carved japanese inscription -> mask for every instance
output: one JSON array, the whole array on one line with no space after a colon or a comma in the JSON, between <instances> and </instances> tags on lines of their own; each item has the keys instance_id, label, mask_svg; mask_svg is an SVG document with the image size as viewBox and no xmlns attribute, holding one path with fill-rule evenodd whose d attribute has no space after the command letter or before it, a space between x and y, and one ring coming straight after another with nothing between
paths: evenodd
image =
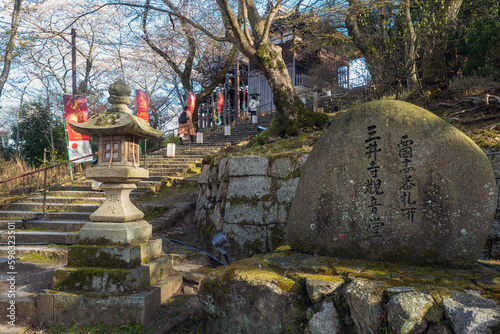
<instances>
[{"instance_id":1,"label":"carved japanese inscription","mask_svg":"<svg viewBox=\"0 0 500 334\"><path fill-rule=\"evenodd\" d=\"M473 266L482 250L494 217L496 205L496 184L490 162L480 148L456 128L424 109L402 101L377 101L368 103L345 113L329 127L315 145L303 169L287 221L287 235L291 248L302 252L329 256L381 260L413 264L465 267Z\"/></svg>"}]
</instances>

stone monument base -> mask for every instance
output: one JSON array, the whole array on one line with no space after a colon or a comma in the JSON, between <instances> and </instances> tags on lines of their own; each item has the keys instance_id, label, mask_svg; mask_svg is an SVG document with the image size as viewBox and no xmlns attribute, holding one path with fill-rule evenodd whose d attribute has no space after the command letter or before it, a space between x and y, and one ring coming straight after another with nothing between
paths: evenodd
<instances>
[{"instance_id":1,"label":"stone monument base","mask_svg":"<svg viewBox=\"0 0 500 334\"><path fill-rule=\"evenodd\" d=\"M100 322L114 325L133 324L145 324L149 322L156 311L161 304L166 302L182 285L182 275L173 275L166 278L144 291L132 294L120 295L116 294L63 292L51 291L37 295L37 321L41 323L76 324L87 324Z\"/></svg>"},{"instance_id":2,"label":"stone monument base","mask_svg":"<svg viewBox=\"0 0 500 334\"><path fill-rule=\"evenodd\" d=\"M37 296L37 321L66 324L86 324L100 322L117 325L133 323L146 324L160 305L168 300L182 286L182 277L173 273L173 258L162 253L162 241L151 237L151 225L145 221L125 223L88 223L80 232L80 243L69 248L67 266L53 270L53 290Z\"/></svg>"},{"instance_id":3,"label":"stone monument base","mask_svg":"<svg viewBox=\"0 0 500 334\"><path fill-rule=\"evenodd\" d=\"M152 231L152 227L146 220L138 220L140 221L123 222L119 223L107 222L89 222L80 230L79 237L79 244L108 245L126 245L143 243L147 241L151 238Z\"/></svg>"},{"instance_id":4,"label":"stone monument base","mask_svg":"<svg viewBox=\"0 0 500 334\"><path fill-rule=\"evenodd\" d=\"M53 277L53 287L55 290L70 291L80 291L106 293L135 293L144 290L157 283L172 273L172 260L169 256L154 261L149 264L130 269L118 268L94 267L64 267L54 270Z\"/></svg>"}]
</instances>

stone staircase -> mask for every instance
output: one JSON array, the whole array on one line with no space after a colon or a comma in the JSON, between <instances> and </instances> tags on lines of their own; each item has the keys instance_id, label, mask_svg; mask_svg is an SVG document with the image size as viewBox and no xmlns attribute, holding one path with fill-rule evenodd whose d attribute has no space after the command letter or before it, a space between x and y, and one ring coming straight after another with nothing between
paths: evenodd
<instances>
[{"instance_id":1,"label":"stone staircase","mask_svg":"<svg viewBox=\"0 0 500 334\"><path fill-rule=\"evenodd\" d=\"M90 214L96 210L105 200L105 193L91 190L91 181L85 180L82 175L77 180L50 189L46 195L46 214L43 218L43 191L37 192L21 200L7 205L0 213L0 243L4 244L7 242L9 225L16 225L16 256L24 256L34 252L47 256L64 257L66 251L62 248L54 248L55 245L72 244L78 242L78 232L89 219ZM140 188L130 196L132 200L141 198L150 192L149 188ZM0 245L0 257L7 256L8 246Z\"/></svg>"},{"instance_id":2,"label":"stone staircase","mask_svg":"<svg viewBox=\"0 0 500 334\"><path fill-rule=\"evenodd\" d=\"M231 134L227 136L224 133L224 126L221 126L219 131L215 133L205 136L204 141L206 143L218 142L225 141L231 143L232 146L242 141L247 140L252 137L258 134L260 131L258 127L268 128L274 116L274 113L269 113L264 115L259 115L257 124L245 123L236 125L232 124L231 127Z\"/></svg>"},{"instance_id":3,"label":"stone staircase","mask_svg":"<svg viewBox=\"0 0 500 334\"><path fill-rule=\"evenodd\" d=\"M105 193L91 190L92 181L81 175L75 180L59 186L51 188L46 195L46 214L43 218L43 192L39 191L23 199L6 205L0 213L0 244L7 243L7 232L9 224L14 224L16 228L16 244L40 244L27 247L18 247L18 255L22 256L29 252L46 253L51 249L50 244L70 244L78 242L78 230L89 220L89 215L97 209L105 200ZM157 208L136 201L159 189L166 180L176 180L181 179L194 184L197 180L195 176L204 156L210 154L215 154L223 148L251 137L259 132L256 124L242 124L237 126L233 126L231 136L225 136L218 133L206 136L203 144L186 143L182 145L176 145L176 157L168 157L166 147L146 155L145 164L141 157L139 165L151 171L149 179L139 182L137 189L131 193L131 199L142 211L147 212ZM269 115L259 118L260 124L268 125L270 120ZM0 257L7 255L7 246L0 245ZM54 249L55 254L61 254L61 249Z\"/></svg>"},{"instance_id":4,"label":"stone staircase","mask_svg":"<svg viewBox=\"0 0 500 334\"><path fill-rule=\"evenodd\" d=\"M16 228L16 244L40 244L32 247L25 247L19 248L18 256L24 255L28 252L47 252L47 245L54 244L70 244L78 242L78 230L89 220L89 216L105 201L105 193L100 191L93 191L91 187L92 181L80 175L78 179L50 189L46 195L46 214L43 218L43 192L37 192L21 200L9 204L0 211L0 243L7 243L8 231L8 226L14 224ZM215 153L230 144L224 142L203 145L197 144L185 145L176 150L177 155L173 158L166 156L166 149L160 150L146 156L146 168L150 170L150 178L140 182L137 189L131 193L130 199L145 213L158 208L144 203L137 203L138 200L159 189L164 181L168 179L186 179L186 175L196 176L196 167L200 167L203 156ZM0 245L0 256L7 256L8 246ZM57 254L61 253L61 249L57 249ZM189 181L196 182L196 178Z\"/></svg>"},{"instance_id":5,"label":"stone staircase","mask_svg":"<svg viewBox=\"0 0 500 334\"><path fill-rule=\"evenodd\" d=\"M43 217L43 191L36 192L23 199L13 202L2 207L0 213L0 259L8 257L9 249L7 245L9 226L15 226L16 246L16 258L36 254L54 259L67 259L67 245L77 243L79 230L89 221L89 217L105 200L105 193L101 191L95 191L91 189L92 181L87 179L82 175L76 175L74 180L58 186L50 188L46 194L46 215ZM146 156L145 163L141 157L140 166L150 170L150 178L140 182L137 189L131 193L130 198L139 209L146 213L159 207L139 201L158 190L164 184L170 181L181 182L197 183L197 174L204 156L215 154L223 148L258 134L257 125L253 124L244 124L232 128L231 137L218 134L205 136L204 144L194 144L176 145L176 157L168 157L166 148L151 153ZM0 305L6 302L4 296L0 293ZM33 297L27 297L27 303L33 304ZM201 278L197 277L195 281L198 286ZM18 267L24 264L18 263ZM31 322L32 318L27 317ZM184 274L188 277L189 273Z\"/></svg>"},{"instance_id":6,"label":"stone staircase","mask_svg":"<svg viewBox=\"0 0 500 334\"><path fill-rule=\"evenodd\" d=\"M197 167L201 167L201 161L205 155L215 154L232 143L228 141L215 141L213 142L205 143L201 144L187 143L183 145L176 145L176 157L167 157L167 148L163 148L159 150L147 155L145 164L145 168L149 170L150 173L149 182L161 182L170 179L175 179L190 174L195 175ZM141 166L144 166L144 161L141 161Z\"/></svg>"}]
</instances>

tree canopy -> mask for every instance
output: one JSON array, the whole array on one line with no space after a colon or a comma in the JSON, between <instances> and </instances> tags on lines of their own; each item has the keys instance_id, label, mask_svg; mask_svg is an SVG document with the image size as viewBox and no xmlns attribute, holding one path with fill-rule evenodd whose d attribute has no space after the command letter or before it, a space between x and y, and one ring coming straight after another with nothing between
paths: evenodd
<instances>
[{"instance_id":1,"label":"tree canopy","mask_svg":"<svg viewBox=\"0 0 500 334\"><path fill-rule=\"evenodd\" d=\"M221 80L239 52L264 74L273 93L276 115L269 132L275 136L294 135L302 128L324 125L325 117L310 114L297 96L280 47L273 41L281 29L289 29L309 38L307 46L317 48L325 47L349 50L349 56L365 57L371 76L370 88L375 98L408 89L419 95L430 96L446 90L450 76L465 75L500 75L500 4L494 0L364 0L318 0L314 1L290 0L207 0L201 6L194 0L130 0L124 1L74 0L69 7L65 1L32 1L11 0L2 2L0 50L3 61L0 79L0 120L4 130L16 129L25 116L22 106L28 101L36 101L40 95L49 99L52 106L59 105L60 94L71 94L71 27L76 29L78 94L87 96L91 113L106 110L106 88L117 76L148 92L151 102L152 126L164 129L178 111L182 97L181 90L192 90L198 95L198 104Z\"/></svg>"}]
</instances>

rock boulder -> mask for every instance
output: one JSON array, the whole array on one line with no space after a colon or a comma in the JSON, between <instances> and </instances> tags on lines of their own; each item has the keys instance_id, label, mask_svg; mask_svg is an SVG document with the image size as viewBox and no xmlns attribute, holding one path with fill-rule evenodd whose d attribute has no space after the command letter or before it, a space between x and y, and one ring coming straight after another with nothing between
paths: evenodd
<instances>
[{"instance_id":1,"label":"rock boulder","mask_svg":"<svg viewBox=\"0 0 500 334\"><path fill-rule=\"evenodd\" d=\"M471 267L480 256L494 217L496 204L496 186L491 164L480 148L462 132L426 110L403 101L375 101L363 105L345 114L327 129L314 147L303 170L287 221L288 241L293 250L311 254L452 267Z\"/></svg>"}]
</instances>

